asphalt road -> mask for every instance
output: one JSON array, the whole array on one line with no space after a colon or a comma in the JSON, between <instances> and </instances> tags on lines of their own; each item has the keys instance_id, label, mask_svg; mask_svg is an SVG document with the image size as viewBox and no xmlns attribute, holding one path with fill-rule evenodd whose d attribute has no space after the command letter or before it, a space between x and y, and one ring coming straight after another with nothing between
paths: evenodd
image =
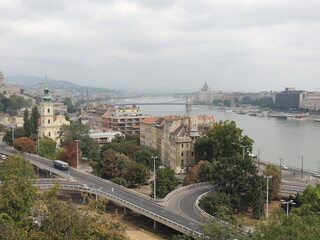
<instances>
[{"instance_id":1,"label":"asphalt road","mask_svg":"<svg viewBox=\"0 0 320 240\"><path fill-rule=\"evenodd\" d=\"M173 200L168 202L169 206L166 208L136 195L132 190L133 193L114 186L87 173L84 173L78 170L70 169L70 175L75 180L83 184L87 184L91 188L95 188L113 195L135 205L157 214L164 218L165 218L198 232L201 232L199 227L202 224L199 220L199 215L194 208L194 204L197 197L208 190L208 188L193 189L185 191L183 195L176 195L172 198ZM48 167L52 168L53 166L52 160L29 154L24 153L21 155L27 159L43 164ZM0 152L14 154L18 152L8 148L8 146L4 143L0 143Z\"/></svg>"}]
</instances>

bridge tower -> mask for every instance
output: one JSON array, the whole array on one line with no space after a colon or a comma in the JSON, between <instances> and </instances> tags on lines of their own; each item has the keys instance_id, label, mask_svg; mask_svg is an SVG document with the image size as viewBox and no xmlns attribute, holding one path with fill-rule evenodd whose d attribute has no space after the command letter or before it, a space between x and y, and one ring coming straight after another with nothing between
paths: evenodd
<instances>
[{"instance_id":1,"label":"bridge tower","mask_svg":"<svg viewBox=\"0 0 320 240\"><path fill-rule=\"evenodd\" d=\"M186 116L190 117L190 115L192 108L192 101L191 97L187 97L186 100L186 109L185 107L186 111Z\"/></svg>"}]
</instances>

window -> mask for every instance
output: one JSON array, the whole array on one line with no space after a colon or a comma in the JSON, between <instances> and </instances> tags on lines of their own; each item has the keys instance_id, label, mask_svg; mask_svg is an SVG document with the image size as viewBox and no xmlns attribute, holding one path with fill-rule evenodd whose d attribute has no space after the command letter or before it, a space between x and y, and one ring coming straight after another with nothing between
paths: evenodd
<instances>
[{"instance_id":1,"label":"window","mask_svg":"<svg viewBox=\"0 0 320 240\"><path fill-rule=\"evenodd\" d=\"M194 154L193 150L191 153L192 157Z\"/></svg>"},{"instance_id":2,"label":"window","mask_svg":"<svg viewBox=\"0 0 320 240\"><path fill-rule=\"evenodd\" d=\"M184 165L184 160L181 160L181 167L185 166Z\"/></svg>"},{"instance_id":3,"label":"window","mask_svg":"<svg viewBox=\"0 0 320 240\"><path fill-rule=\"evenodd\" d=\"M48 113L50 113L50 108L47 109Z\"/></svg>"},{"instance_id":4,"label":"window","mask_svg":"<svg viewBox=\"0 0 320 240\"><path fill-rule=\"evenodd\" d=\"M183 156L183 152L181 152L181 156Z\"/></svg>"},{"instance_id":5,"label":"window","mask_svg":"<svg viewBox=\"0 0 320 240\"><path fill-rule=\"evenodd\" d=\"M184 148L184 144L182 144L181 147Z\"/></svg>"},{"instance_id":6,"label":"window","mask_svg":"<svg viewBox=\"0 0 320 240\"><path fill-rule=\"evenodd\" d=\"M48 124L50 124L50 119L48 119Z\"/></svg>"},{"instance_id":7,"label":"window","mask_svg":"<svg viewBox=\"0 0 320 240\"><path fill-rule=\"evenodd\" d=\"M49 131L48 134L49 138L51 135Z\"/></svg>"},{"instance_id":8,"label":"window","mask_svg":"<svg viewBox=\"0 0 320 240\"><path fill-rule=\"evenodd\" d=\"M186 148L188 148L189 147L187 143Z\"/></svg>"}]
</instances>

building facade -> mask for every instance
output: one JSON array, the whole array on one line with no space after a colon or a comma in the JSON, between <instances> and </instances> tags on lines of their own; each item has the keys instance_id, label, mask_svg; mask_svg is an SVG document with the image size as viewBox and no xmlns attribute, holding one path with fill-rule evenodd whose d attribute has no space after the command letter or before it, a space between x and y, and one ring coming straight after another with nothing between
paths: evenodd
<instances>
[{"instance_id":1,"label":"building facade","mask_svg":"<svg viewBox=\"0 0 320 240\"><path fill-rule=\"evenodd\" d=\"M311 111L319 111L320 109L320 93L318 92L307 92L305 95L305 96L302 103L302 108L307 109Z\"/></svg>"},{"instance_id":2,"label":"building facade","mask_svg":"<svg viewBox=\"0 0 320 240\"><path fill-rule=\"evenodd\" d=\"M44 93L43 100L40 106L40 121L39 132L39 136L43 138L50 138L55 141L56 141L57 145L60 145L61 141L59 137L59 132L62 125L69 125L70 123L69 121L65 120L65 116L63 115L55 115L54 112L54 105L51 101L50 91L49 90L47 82L46 83Z\"/></svg>"},{"instance_id":3,"label":"building facade","mask_svg":"<svg viewBox=\"0 0 320 240\"><path fill-rule=\"evenodd\" d=\"M205 132L213 125L213 117L200 116L192 117L170 116L154 118L146 118L140 122L140 145L159 150L161 154L162 165L169 166L177 173L185 173L189 167L192 167L196 164L195 161L194 145L197 138L205 134Z\"/></svg>"},{"instance_id":4,"label":"building facade","mask_svg":"<svg viewBox=\"0 0 320 240\"><path fill-rule=\"evenodd\" d=\"M5 86L4 77L3 73L0 70L0 94L5 94L3 95L10 94L8 95L15 94L20 94L21 92L21 88L14 86Z\"/></svg>"},{"instance_id":5,"label":"building facade","mask_svg":"<svg viewBox=\"0 0 320 240\"><path fill-rule=\"evenodd\" d=\"M130 133L131 134L135 134L140 132L140 121L146 118L147 116L145 113L141 112L139 107L135 105L131 106L133 107L127 107L127 106L116 108L112 111L110 112L106 112L102 117L103 126L112 129L112 131L118 131L124 134Z\"/></svg>"},{"instance_id":6,"label":"building facade","mask_svg":"<svg viewBox=\"0 0 320 240\"><path fill-rule=\"evenodd\" d=\"M294 89L296 88L286 88L285 91L284 91L280 93L276 93L275 98L275 104L280 107L287 108L285 109L296 108L302 108L302 106L303 100L305 96L305 92L300 90L298 91Z\"/></svg>"}]
</instances>

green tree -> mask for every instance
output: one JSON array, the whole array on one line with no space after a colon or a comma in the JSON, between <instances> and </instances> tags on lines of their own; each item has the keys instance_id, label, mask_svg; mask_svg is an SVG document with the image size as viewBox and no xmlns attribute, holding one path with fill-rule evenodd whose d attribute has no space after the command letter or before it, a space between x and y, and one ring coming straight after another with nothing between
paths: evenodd
<instances>
[{"instance_id":1,"label":"green tree","mask_svg":"<svg viewBox=\"0 0 320 240\"><path fill-rule=\"evenodd\" d=\"M13 156L6 159L0 165L0 178L2 182L2 186L0 188L0 213L4 213L8 215L12 220L19 222L26 218L31 212L31 208L34 204L36 197L36 188L32 186L33 180L35 176L34 170L31 164L25 159L21 157L17 156Z\"/></svg>"},{"instance_id":2,"label":"green tree","mask_svg":"<svg viewBox=\"0 0 320 240\"><path fill-rule=\"evenodd\" d=\"M256 187L255 182L259 179L257 173L259 172L249 156L247 156L243 159L239 157L232 157L219 160L212 163L212 170L207 164L203 164L200 168L200 174L202 177L202 172L206 172L209 179L203 179L206 181L210 181L214 186L216 191L227 194L231 199L231 201L234 211L246 211L248 208L253 206L253 202L254 198L257 194L258 189ZM206 171L202 170L205 168L209 169Z\"/></svg>"},{"instance_id":3,"label":"green tree","mask_svg":"<svg viewBox=\"0 0 320 240\"><path fill-rule=\"evenodd\" d=\"M319 238L320 228L320 223L319 212L314 212L310 206L306 204L300 208L296 208L290 212L289 217L283 212L278 212L271 217L267 223L261 224L256 227L256 230L249 239L281 240L294 239L307 239L305 240L317 239Z\"/></svg>"},{"instance_id":4,"label":"green tree","mask_svg":"<svg viewBox=\"0 0 320 240\"><path fill-rule=\"evenodd\" d=\"M40 116L37 106L33 107L32 110L30 120L31 123L32 133L35 134L38 132L38 121L40 117Z\"/></svg>"},{"instance_id":5,"label":"green tree","mask_svg":"<svg viewBox=\"0 0 320 240\"><path fill-rule=\"evenodd\" d=\"M146 168L143 164L132 161L131 161L127 168L124 171L123 176L126 181L131 185L138 184L140 188L141 183L146 182L148 179L150 175L150 174L147 167Z\"/></svg>"},{"instance_id":6,"label":"green tree","mask_svg":"<svg viewBox=\"0 0 320 240\"><path fill-rule=\"evenodd\" d=\"M80 140L78 144L78 148L82 151L82 156L95 161L98 161L100 157L98 152L99 150L99 144L91 138L89 136L89 130L88 126L85 125L77 122L78 123L72 123L69 125L63 125L60 129L60 134L59 134L62 141L61 147L62 145L63 147L76 140Z\"/></svg>"},{"instance_id":7,"label":"green tree","mask_svg":"<svg viewBox=\"0 0 320 240\"><path fill-rule=\"evenodd\" d=\"M242 130L235 125L237 124L233 121L230 122L228 121L223 122L221 121L218 123L214 123L212 130L209 130L206 137L202 137L197 139L195 145L195 156L197 161L203 160L207 160L211 162L214 160L231 157L238 157L242 156L243 151L243 147L245 147L247 151L251 152L252 150L253 140L246 136L242 136Z\"/></svg>"},{"instance_id":8,"label":"green tree","mask_svg":"<svg viewBox=\"0 0 320 240\"><path fill-rule=\"evenodd\" d=\"M29 112L27 108L26 108L24 112L24 116L23 118L24 122L23 129L25 130L27 137L31 137L30 136L32 132L32 127L29 117Z\"/></svg>"},{"instance_id":9,"label":"green tree","mask_svg":"<svg viewBox=\"0 0 320 240\"><path fill-rule=\"evenodd\" d=\"M166 168L161 168L157 171L156 176L156 197L159 198L163 198L172 191L178 186L178 180L175 176L174 171L169 167L164 167ZM154 181L152 184L152 190L154 187ZM154 194L152 191L151 196L151 197L155 197L152 195Z\"/></svg>"},{"instance_id":10,"label":"green tree","mask_svg":"<svg viewBox=\"0 0 320 240\"><path fill-rule=\"evenodd\" d=\"M54 140L45 138L39 140L39 144L38 149L39 149L38 154L43 157L47 158L54 159L55 155L56 143Z\"/></svg>"},{"instance_id":11,"label":"green tree","mask_svg":"<svg viewBox=\"0 0 320 240\"><path fill-rule=\"evenodd\" d=\"M270 178L269 181L269 194L270 200L275 200L279 198L280 189L281 183L281 170L275 166L271 164L267 164L265 169L263 173L266 176L272 176L271 180Z\"/></svg>"},{"instance_id":12,"label":"green tree","mask_svg":"<svg viewBox=\"0 0 320 240\"><path fill-rule=\"evenodd\" d=\"M205 211L209 214L219 219L230 222L235 223L235 218L233 215L233 211L230 197L227 194L223 193L215 192L211 192L207 194L199 201L199 206Z\"/></svg>"},{"instance_id":13,"label":"green tree","mask_svg":"<svg viewBox=\"0 0 320 240\"><path fill-rule=\"evenodd\" d=\"M78 110L72 103L71 98L68 97L63 100L63 104L67 106L67 109L68 113L74 113Z\"/></svg>"},{"instance_id":14,"label":"green tree","mask_svg":"<svg viewBox=\"0 0 320 240\"><path fill-rule=\"evenodd\" d=\"M151 170L155 169L154 168L154 162L152 158L150 157L154 156L158 158L155 159L156 168L157 168L161 165L161 161L159 151L157 150L146 147L132 154L132 160L142 164Z\"/></svg>"},{"instance_id":15,"label":"green tree","mask_svg":"<svg viewBox=\"0 0 320 240\"><path fill-rule=\"evenodd\" d=\"M14 132L14 139L20 138L22 137L26 137L26 133L24 129L22 128L15 128L13 132ZM3 138L3 141L12 145L12 130L10 130L12 129L8 130L5 134Z\"/></svg>"},{"instance_id":16,"label":"green tree","mask_svg":"<svg viewBox=\"0 0 320 240\"><path fill-rule=\"evenodd\" d=\"M320 184L317 184L315 187L308 185L303 192L300 197L301 202L304 204L308 204L314 212L320 212Z\"/></svg>"}]
</instances>

